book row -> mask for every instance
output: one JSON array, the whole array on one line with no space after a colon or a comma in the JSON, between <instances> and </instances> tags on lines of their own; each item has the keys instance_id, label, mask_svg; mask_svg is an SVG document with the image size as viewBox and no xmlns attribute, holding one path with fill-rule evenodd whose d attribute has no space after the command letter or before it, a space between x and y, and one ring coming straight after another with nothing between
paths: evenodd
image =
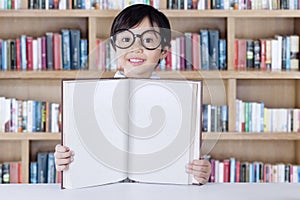
<instances>
[{"instance_id":1,"label":"book row","mask_svg":"<svg viewBox=\"0 0 300 200\"><path fill-rule=\"evenodd\" d=\"M300 109L273 108L266 108L263 102L244 102L241 100L236 100L236 131L241 132L300 132Z\"/></svg>"},{"instance_id":2,"label":"book row","mask_svg":"<svg viewBox=\"0 0 300 200\"><path fill-rule=\"evenodd\" d=\"M59 9L63 10L68 9L87 9L85 10L94 9L122 9L128 6L133 4L140 3L150 5L156 8L159 8L160 2L160 0L29 0L28 3L28 8L31 9Z\"/></svg>"},{"instance_id":3,"label":"book row","mask_svg":"<svg viewBox=\"0 0 300 200\"><path fill-rule=\"evenodd\" d=\"M212 170L209 182L228 183L237 183L241 182L260 183L300 183L300 166L298 165L278 163L279 164L272 164L260 162L246 162L240 161L234 158L221 160L215 159L210 159Z\"/></svg>"},{"instance_id":4,"label":"book row","mask_svg":"<svg viewBox=\"0 0 300 200\"><path fill-rule=\"evenodd\" d=\"M56 171L55 165L54 154L53 152L38 152L37 155L37 160L35 161L30 162L30 168L29 179L30 177L29 183L35 184L36 183L60 183L61 181L61 173ZM22 178L22 165L21 161L17 161L13 162L8 162L0 163L0 183L6 184L13 183L23 183Z\"/></svg>"},{"instance_id":5,"label":"book row","mask_svg":"<svg viewBox=\"0 0 300 200\"><path fill-rule=\"evenodd\" d=\"M171 49L165 59L161 61L159 67L158 65L158 70L227 70L226 39L220 39L219 32L218 30L210 30L204 29L197 33L193 33L187 32L178 37L171 39ZM108 40L97 39L96 41L95 58L96 56L95 65L96 69L100 70L104 70L113 71L117 69L115 53Z\"/></svg>"},{"instance_id":6,"label":"book row","mask_svg":"<svg viewBox=\"0 0 300 200\"><path fill-rule=\"evenodd\" d=\"M0 10L17 10L21 8L21 0L1 0L0 3Z\"/></svg>"},{"instance_id":7,"label":"book row","mask_svg":"<svg viewBox=\"0 0 300 200\"><path fill-rule=\"evenodd\" d=\"M298 0L245 0L203 0L167 0L166 5L167 9L190 9L207 10L211 9L236 10L255 10L260 9L269 10L284 9L288 9L292 10L299 9L299 4ZM28 0L28 8L31 9L122 9L132 4L141 3L154 6L156 8L160 8L160 0L115 0L111 1L107 0ZM21 0L6 0L2 8L20 8L15 6L13 6Z\"/></svg>"},{"instance_id":8,"label":"book row","mask_svg":"<svg viewBox=\"0 0 300 200\"><path fill-rule=\"evenodd\" d=\"M227 105L223 105L219 106L217 105L203 104L202 107L203 108L202 113L202 131L207 132L227 132L228 130L228 107Z\"/></svg>"},{"instance_id":9,"label":"book row","mask_svg":"<svg viewBox=\"0 0 300 200\"><path fill-rule=\"evenodd\" d=\"M61 123L61 110L60 105L56 103L44 102L32 100L18 100L14 98L10 98L0 97L0 132L59 132Z\"/></svg>"},{"instance_id":10,"label":"book row","mask_svg":"<svg viewBox=\"0 0 300 200\"><path fill-rule=\"evenodd\" d=\"M293 35L287 36L277 35L271 39L261 39L257 40L247 39L235 39L235 48L234 61L235 69L243 69L280 70L299 70L299 56L298 58L299 50L299 35Z\"/></svg>"},{"instance_id":11,"label":"book row","mask_svg":"<svg viewBox=\"0 0 300 200\"><path fill-rule=\"evenodd\" d=\"M21 161L17 161L13 162L8 162L0 163L0 184L3 183L3 184L10 183L22 183L22 165Z\"/></svg>"},{"instance_id":12,"label":"book row","mask_svg":"<svg viewBox=\"0 0 300 200\"><path fill-rule=\"evenodd\" d=\"M0 39L0 69L4 71L9 70L73 70L87 69L88 45L87 39L80 38L81 36L80 30L74 29L70 30L68 29L64 29L59 33L47 32L44 36L35 38L30 36L22 35L21 38L4 40Z\"/></svg>"},{"instance_id":13,"label":"book row","mask_svg":"<svg viewBox=\"0 0 300 200\"><path fill-rule=\"evenodd\" d=\"M167 4L167 8L170 9L190 9L207 10L211 9L232 10L269 10L284 9L288 9L292 10L299 9L299 1L297 0L168 0Z\"/></svg>"},{"instance_id":14,"label":"book row","mask_svg":"<svg viewBox=\"0 0 300 200\"><path fill-rule=\"evenodd\" d=\"M54 153L52 152L38 152L37 155L37 161L30 162L30 172L29 183L35 184L38 183L60 183L61 181L61 173L57 171L56 172Z\"/></svg>"}]
</instances>

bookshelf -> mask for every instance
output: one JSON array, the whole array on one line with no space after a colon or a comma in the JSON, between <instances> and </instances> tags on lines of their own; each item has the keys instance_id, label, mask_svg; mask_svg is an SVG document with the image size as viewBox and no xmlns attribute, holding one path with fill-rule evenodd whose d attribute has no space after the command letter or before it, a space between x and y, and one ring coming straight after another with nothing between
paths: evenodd
<instances>
[{"instance_id":1,"label":"bookshelf","mask_svg":"<svg viewBox=\"0 0 300 200\"><path fill-rule=\"evenodd\" d=\"M203 150L217 159L222 159L234 157L242 161L262 161L272 163L280 162L300 164L300 133L235 133L235 100L240 99L247 101L263 101L268 107L277 108L300 108L300 71L278 71L274 72L266 71L234 71L234 38L247 38L256 39L266 37L272 37L276 34L300 34L300 12L293 10L210 10L166 10L166 0L162 0L161 9L169 18L173 29L180 32L197 32L201 29L219 29L220 37L227 39L227 71L158 71L159 76L165 78L204 79L204 103L226 104L229 108L229 131L225 133L203 133L204 142ZM80 29L83 38L88 38L89 52L93 52L96 45L96 38L108 38L110 25L115 15L120 11L116 10L27 10L27 1L22 1L22 10L0 10L0 23L1 29L0 38L5 39L17 38L24 34L36 37L43 35L47 32L59 32L63 28L73 28ZM100 73L96 71L89 70L85 71L0 71L0 96L47 101L57 103L61 103L61 80L66 78L89 77L112 77L115 72L108 72ZM24 183L28 183L29 177L29 162L36 159L37 151L54 151L54 146L60 142L60 133L0 133L0 162L11 161L22 161L22 179ZM89 56L92 65L93 53ZM215 89L221 93L216 94Z\"/></svg>"}]
</instances>

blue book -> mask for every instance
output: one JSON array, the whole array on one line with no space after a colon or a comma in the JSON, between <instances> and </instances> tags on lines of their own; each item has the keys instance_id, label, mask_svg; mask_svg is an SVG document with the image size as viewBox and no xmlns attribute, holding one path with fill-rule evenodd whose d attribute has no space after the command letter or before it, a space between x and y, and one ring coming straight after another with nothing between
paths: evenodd
<instances>
[{"instance_id":1,"label":"blue book","mask_svg":"<svg viewBox=\"0 0 300 200\"><path fill-rule=\"evenodd\" d=\"M202 131L207 132L208 130L208 106L207 104L203 104L202 107Z\"/></svg>"},{"instance_id":2,"label":"blue book","mask_svg":"<svg viewBox=\"0 0 300 200\"><path fill-rule=\"evenodd\" d=\"M26 52L26 35L22 35L20 39L21 59L21 70L27 70L27 62L26 55L27 57Z\"/></svg>"},{"instance_id":3,"label":"blue book","mask_svg":"<svg viewBox=\"0 0 300 200\"><path fill-rule=\"evenodd\" d=\"M200 47L201 63L201 69L204 70L209 70L209 65L210 67L209 61L210 63L209 54L209 43L208 34L208 30L200 30Z\"/></svg>"},{"instance_id":4,"label":"blue book","mask_svg":"<svg viewBox=\"0 0 300 200\"><path fill-rule=\"evenodd\" d=\"M209 48L208 46L209 52L209 69L212 70L218 70L219 68L219 31L217 30L209 30L208 32L209 44Z\"/></svg>"},{"instance_id":5,"label":"blue book","mask_svg":"<svg viewBox=\"0 0 300 200\"><path fill-rule=\"evenodd\" d=\"M254 182L255 182L259 183L260 181L260 165L262 165L258 162L256 162L254 163L255 173L255 177Z\"/></svg>"},{"instance_id":6,"label":"blue book","mask_svg":"<svg viewBox=\"0 0 300 200\"><path fill-rule=\"evenodd\" d=\"M35 124L35 132L41 132L41 128L42 116L42 102L40 101L35 101L35 122L34 120Z\"/></svg>"},{"instance_id":7,"label":"blue book","mask_svg":"<svg viewBox=\"0 0 300 200\"><path fill-rule=\"evenodd\" d=\"M38 182L37 175L38 174L37 171L37 162L30 162L30 183L35 184Z\"/></svg>"},{"instance_id":8,"label":"blue book","mask_svg":"<svg viewBox=\"0 0 300 200\"><path fill-rule=\"evenodd\" d=\"M236 174L236 162L235 158L230 158L230 183L234 183L236 182L235 178Z\"/></svg>"},{"instance_id":9,"label":"blue book","mask_svg":"<svg viewBox=\"0 0 300 200\"><path fill-rule=\"evenodd\" d=\"M4 40L0 39L0 70L2 70L2 45L3 41Z\"/></svg>"},{"instance_id":10,"label":"blue book","mask_svg":"<svg viewBox=\"0 0 300 200\"><path fill-rule=\"evenodd\" d=\"M286 70L290 70L291 69L290 60L290 56L291 52L290 49L291 47L290 38L288 35L286 38L286 64L285 68Z\"/></svg>"},{"instance_id":11,"label":"blue book","mask_svg":"<svg viewBox=\"0 0 300 200\"><path fill-rule=\"evenodd\" d=\"M71 46L70 50L71 54L71 69L76 70L80 69L80 30L74 29L72 30L70 30L70 42Z\"/></svg>"},{"instance_id":12,"label":"blue book","mask_svg":"<svg viewBox=\"0 0 300 200\"><path fill-rule=\"evenodd\" d=\"M86 9L85 0L81 0L81 9Z\"/></svg>"},{"instance_id":13,"label":"blue book","mask_svg":"<svg viewBox=\"0 0 300 200\"><path fill-rule=\"evenodd\" d=\"M254 182L254 176L255 178L254 169L254 164L253 163L249 163L249 182L252 183Z\"/></svg>"},{"instance_id":14,"label":"blue book","mask_svg":"<svg viewBox=\"0 0 300 200\"><path fill-rule=\"evenodd\" d=\"M48 153L47 171L47 183L55 183L56 177L56 171L55 167L54 154L55 153L52 152Z\"/></svg>"},{"instance_id":15,"label":"blue book","mask_svg":"<svg viewBox=\"0 0 300 200\"><path fill-rule=\"evenodd\" d=\"M70 46L70 31L66 29L62 29L61 31L62 35L62 62L63 70L70 70L71 68L71 63Z\"/></svg>"},{"instance_id":16,"label":"blue book","mask_svg":"<svg viewBox=\"0 0 300 200\"><path fill-rule=\"evenodd\" d=\"M48 153L44 152L39 152L37 155L37 167L38 183L47 183L47 161L48 161L47 159Z\"/></svg>"},{"instance_id":17,"label":"blue book","mask_svg":"<svg viewBox=\"0 0 300 200\"><path fill-rule=\"evenodd\" d=\"M227 132L228 130L228 106L226 105L221 105L221 131L223 132Z\"/></svg>"},{"instance_id":18,"label":"blue book","mask_svg":"<svg viewBox=\"0 0 300 200\"><path fill-rule=\"evenodd\" d=\"M37 103L35 102L38 102L33 100L32 107L32 132L36 132L37 131L36 126L36 119L37 121L36 116L36 114L37 110L36 112Z\"/></svg>"},{"instance_id":19,"label":"blue book","mask_svg":"<svg viewBox=\"0 0 300 200\"><path fill-rule=\"evenodd\" d=\"M3 39L2 46L2 70L5 71L7 70L7 42L4 40Z\"/></svg>"},{"instance_id":20,"label":"blue book","mask_svg":"<svg viewBox=\"0 0 300 200\"><path fill-rule=\"evenodd\" d=\"M88 63L87 64L88 60L88 52L87 47L88 49L88 43L87 39L81 39L80 42L80 69L87 69Z\"/></svg>"},{"instance_id":21,"label":"blue book","mask_svg":"<svg viewBox=\"0 0 300 200\"><path fill-rule=\"evenodd\" d=\"M224 39L220 39L219 42L219 69L222 70L227 70L227 62L226 47L226 40Z\"/></svg>"}]
</instances>

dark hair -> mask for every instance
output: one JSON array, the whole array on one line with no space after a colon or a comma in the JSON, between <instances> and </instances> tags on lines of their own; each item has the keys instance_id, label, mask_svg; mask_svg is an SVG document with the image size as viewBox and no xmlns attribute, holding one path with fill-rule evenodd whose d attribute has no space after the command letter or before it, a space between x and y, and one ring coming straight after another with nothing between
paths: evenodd
<instances>
[{"instance_id":1,"label":"dark hair","mask_svg":"<svg viewBox=\"0 0 300 200\"><path fill-rule=\"evenodd\" d=\"M149 19L151 26L154 26L154 22L160 29L160 31L162 38L162 49L166 46L170 46L171 35L170 24L168 19L164 14L153 7L148 5L142 4L135 4L133 5L128 7L122 10L115 18L112 25L111 29L110 36L112 36L121 29L129 29L141 23L143 19L147 17Z\"/></svg>"}]
</instances>

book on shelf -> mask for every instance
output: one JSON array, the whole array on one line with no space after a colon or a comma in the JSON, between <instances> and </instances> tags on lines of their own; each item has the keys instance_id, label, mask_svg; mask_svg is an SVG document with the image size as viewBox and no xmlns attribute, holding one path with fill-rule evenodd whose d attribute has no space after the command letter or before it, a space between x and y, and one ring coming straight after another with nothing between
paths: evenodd
<instances>
[{"instance_id":1,"label":"book on shelf","mask_svg":"<svg viewBox=\"0 0 300 200\"><path fill-rule=\"evenodd\" d=\"M170 184L191 184L196 183L192 175L185 173L185 165L195 159L199 159L200 153L202 96L202 81L148 79L87 79L85 80L63 80L62 85L63 119L62 144L73 150L76 155L68 170L63 171L62 188L79 188L120 182L129 179L133 181L140 182Z\"/></svg>"},{"instance_id":2,"label":"book on shelf","mask_svg":"<svg viewBox=\"0 0 300 200\"><path fill-rule=\"evenodd\" d=\"M278 163L271 164L267 162L257 161L249 162L251 161L241 161L234 157L232 157L227 159L221 160L210 158L212 169L210 178L209 182L228 183L242 183L246 182L253 183L300 183L300 166L296 164L278 162Z\"/></svg>"}]
</instances>

